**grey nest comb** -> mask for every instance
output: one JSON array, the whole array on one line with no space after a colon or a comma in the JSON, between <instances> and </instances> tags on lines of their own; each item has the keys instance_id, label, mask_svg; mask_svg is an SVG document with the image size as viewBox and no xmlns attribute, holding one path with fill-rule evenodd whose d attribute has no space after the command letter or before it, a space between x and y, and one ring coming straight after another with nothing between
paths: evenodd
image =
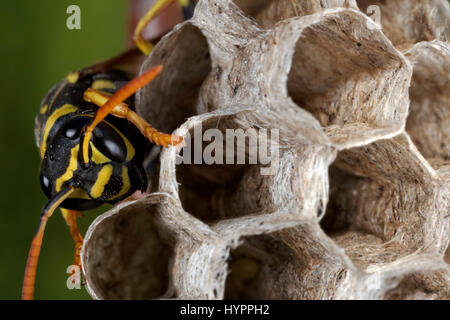
<instances>
[{"instance_id":1,"label":"grey nest comb","mask_svg":"<svg viewBox=\"0 0 450 320\"><path fill-rule=\"evenodd\" d=\"M164 67L162 74L137 94L137 111L158 129L184 136L188 145L197 133L209 129L280 130L276 140L274 136L257 138L279 152L278 161L272 174L262 175L265 164L177 164L178 159L189 151L178 146L163 149L148 195L138 200L121 204L97 218L87 232L82 251L82 264L88 292L97 299L450 299L450 47L448 43L450 7L446 0L357 1L351 0L280 0L266 1L199 0L193 18L177 26L161 40L142 66L142 71L161 63ZM380 14L381 25L375 22L369 13Z\"/></svg>"}]
</instances>

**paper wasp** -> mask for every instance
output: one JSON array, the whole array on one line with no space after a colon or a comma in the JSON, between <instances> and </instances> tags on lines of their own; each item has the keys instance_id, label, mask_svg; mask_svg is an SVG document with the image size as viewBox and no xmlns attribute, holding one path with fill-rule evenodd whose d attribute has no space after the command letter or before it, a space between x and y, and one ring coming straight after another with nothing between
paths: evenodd
<instances>
[{"instance_id":1,"label":"paper wasp","mask_svg":"<svg viewBox=\"0 0 450 320\"><path fill-rule=\"evenodd\" d=\"M136 54L137 49L133 49L120 56L77 72L72 72L61 82L52 88L42 102L36 121L35 131L41 156L40 181L42 189L50 201L43 207L38 229L32 241L28 256L22 290L22 299L33 299L36 270L45 227L48 219L59 206L75 243L75 264L80 265L80 252L83 240L77 226L76 219L80 211L94 208L106 203L114 204L127 198L138 190L145 191L147 187L147 176L143 165L144 157L153 145L166 147L179 144L183 138L168 134L160 133L134 112L133 94L155 78L162 70L162 66L157 66L132 79L128 73L114 68L117 63L127 59L131 55ZM146 55L151 52L153 45L141 36L145 26L176 0L158 0L137 25L135 32L135 41L138 48ZM192 2L185 0L177 0L187 13L193 6Z\"/></svg>"}]
</instances>

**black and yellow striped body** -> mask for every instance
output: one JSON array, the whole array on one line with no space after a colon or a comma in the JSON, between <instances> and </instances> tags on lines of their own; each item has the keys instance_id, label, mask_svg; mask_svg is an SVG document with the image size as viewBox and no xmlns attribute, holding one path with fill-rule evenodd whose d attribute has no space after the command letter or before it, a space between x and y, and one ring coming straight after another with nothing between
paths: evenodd
<instances>
[{"instance_id":1,"label":"black and yellow striped body","mask_svg":"<svg viewBox=\"0 0 450 320\"><path fill-rule=\"evenodd\" d=\"M93 104L83 100L83 94L89 87L109 93L113 93L131 79L125 73L118 71L110 71L89 75L82 75L79 79L77 74L71 74L62 82L53 87L43 101L39 113L36 118L36 124L35 133L42 161L40 172L41 186L47 197L51 198L65 186L69 185L77 189L60 207L75 210L85 210L94 208L104 203L115 203L126 198L138 190L146 191L147 185L147 179L143 164L144 157L151 147L150 143L136 128L125 119L118 118L110 115L95 128L90 145L90 161L88 165L84 165L80 158L80 139L83 129L92 122L98 107ZM126 101L132 109L133 101Z\"/></svg>"}]
</instances>

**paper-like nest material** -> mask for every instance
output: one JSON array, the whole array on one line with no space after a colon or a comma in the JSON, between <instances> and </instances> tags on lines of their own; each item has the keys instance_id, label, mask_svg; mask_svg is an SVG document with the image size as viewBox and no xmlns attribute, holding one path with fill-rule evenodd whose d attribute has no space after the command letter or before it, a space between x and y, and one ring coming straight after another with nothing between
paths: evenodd
<instances>
[{"instance_id":1,"label":"paper-like nest material","mask_svg":"<svg viewBox=\"0 0 450 320\"><path fill-rule=\"evenodd\" d=\"M88 292L95 299L224 299L450 299L449 237L450 231L450 47L447 41L450 9L447 0L420 1L288 0L261 1L199 0L193 19L179 25L160 41L143 65L142 71L162 63L164 72L137 94L137 112L160 130L193 137L196 130L219 129L279 129L279 139L268 136L264 142L279 150L279 163L273 175L260 175L264 165L175 164L181 148L170 147L161 151L159 168L148 196L136 201L119 205L97 218L88 230L82 250L82 263ZM367 11L369 3L377 6L382 25L377 24Z\"/></svg>"}]
</instances>

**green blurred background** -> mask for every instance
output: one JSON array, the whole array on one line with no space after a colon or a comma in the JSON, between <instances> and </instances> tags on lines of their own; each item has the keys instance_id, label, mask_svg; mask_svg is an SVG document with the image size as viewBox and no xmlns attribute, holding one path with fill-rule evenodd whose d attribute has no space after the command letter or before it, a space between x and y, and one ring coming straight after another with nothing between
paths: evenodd
<instances>
[{"instance_id":1,"label":"green blurred background","mask_svg":"<svg viewBox=\"0 0 450 320\"><path fill-rule=\"evenodd\" d=\"M125 48L125 40L127 17L127 0L107 0L22 0L20 1L2 1L0 14L1 46L0 56L1 74L0 78L1 84L0 148L1 152L0 163L0 299L19 299L28 249L38 223L41 209L47 200L39 187L39 157L33 133L35 115L39 108L40 102L51 86L67 75L69 71L76 70L117 54ZM47 226L37 272L35 299L91 299L84 288L80 290L69 290L66 286L67 275L66 270L73 260L73 243L66 225L58 210ZM81 9L81 30L67 30L66 19L70 16L66 12L67 6L77 4ZM89 211L80 221L80 228L83 234L96 214Z\"/></svg>"}]
</instances>

